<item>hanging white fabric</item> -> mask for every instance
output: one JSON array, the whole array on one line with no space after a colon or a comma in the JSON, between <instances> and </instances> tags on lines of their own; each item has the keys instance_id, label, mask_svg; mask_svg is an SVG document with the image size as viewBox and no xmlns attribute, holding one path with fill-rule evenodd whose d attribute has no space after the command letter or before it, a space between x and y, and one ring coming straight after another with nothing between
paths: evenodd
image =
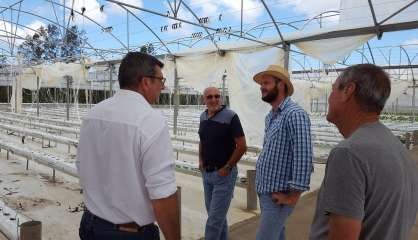
<instances>
[{"instance_id":1,"label":"hanging white fabric","mask_svg":"<svg viewBox=\"0 0 418 240\"><path fill-rule=\"evenodd\" d=\"M320 40L303 42L296 43L295 45L305 53L308 55L316 58L327 64L335 64L339 60L350 54L354 50L361 46L375 36L374 34L368 34L366 35L361 35L357 36L336 38Z\"/></svg>"},{"instance_id":2,"label":"hanging white fabric","mask_svg":"<svg viewBox=\"0 0 418 240\"><path fill-rule=\"evenodd\" d=\"M73 86L87 86L87 72L85 68L84 64L76 63L71 63L67 64L63 63L57 63L49 65L39 65L27 68L24 68L21 75L22 79L22 87L26 89L35 90L37 89L37 76L40 80L39 87L58 87L62 88L66 87L66 81L64 80L64 76L71 76L73 80Z\"/></svg>"},{"instance_id":3,"label":"hanging white fabric","mask_svg":"<svg viewBox=\"0 0 418 240\"><path fill-rule=\"evenodd\" d=\"M261 97L260 86L253 80L253 76L257 73L266 69L268 65L275 64L283 66L284 62L284 52L281 48L261 48L243 51L236 51L228 52L225 57L228 59L227 71L228 75L227 80L231 107L239 116L246 135L247 141L253 145L262 145L264 134L265 117L271 109L270 105L262 101Z\"/></svg>"},{"instance_id":4,"label":"hanging white fabric","mask_svg":"<svg viewBox=\"0 0 418 240\"><path fill-rule=\"evenodd\" d=\"M281 48L269 47L267 48L261 48L236 51L227 51L224 56L220 56L217 52L205 53L197 55L189 55L176 58L178 77L187 85L201 92L206 88L210 86L221 87L223 74L227 75L226 81L228 90L231 109L235 111L240 117L248 142L251 144L261 145L264 133L264 122L266 114L270 111L271 106L261 100L260 86L252 79L254 74L266 69L268 65L273 64L283 65L284 54Z\"/></svg>"}]
</instances>

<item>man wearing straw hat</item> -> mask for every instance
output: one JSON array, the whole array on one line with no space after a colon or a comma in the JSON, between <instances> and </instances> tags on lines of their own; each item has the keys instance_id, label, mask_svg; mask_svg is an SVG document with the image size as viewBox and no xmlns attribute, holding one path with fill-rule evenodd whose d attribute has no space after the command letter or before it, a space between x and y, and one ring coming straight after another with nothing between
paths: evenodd
<instances>
[{"instance_id":1,"label":"man wearing straw hat","mask_svg":"<svg viewBox=\"0 0 418 240\"><path fill-rule=\"evenodd\" d=\"M256 165L256 189L259 196L261 211L261 215L260 224L257 233L257 240L285 240L285 224L286 220L291 213L302 192L309 190L310 176L312 169L312 161L313 153L311 141L310 120L308 114L289 97L295 92L288 73L283 67L276 65L270 65L266 70L256 74L253 78L260 86L263 101L269 103L272 107L265 120L265 133L263 147Z\"/></svg>"}]
</instances>

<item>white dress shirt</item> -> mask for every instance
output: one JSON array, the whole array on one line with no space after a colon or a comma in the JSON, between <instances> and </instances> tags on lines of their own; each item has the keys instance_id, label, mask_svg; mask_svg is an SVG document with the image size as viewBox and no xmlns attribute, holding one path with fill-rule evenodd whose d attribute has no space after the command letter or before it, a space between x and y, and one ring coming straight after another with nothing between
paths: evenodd
<instances>
[{"instance_id":1,"label":"white dress shirt","mask_svg":"<svg viewBox=\"0 0 418 240\"><path fill-rule=\"evenodd\" d=\"M141 94L129 90L120 90L112 97L98 104L83 118L77 155L77 167L86 207L91 212L97 216L116 224L135 222L140 225L145 225L156 221L152 208L151 199L159 199L168 197L176 192L174 156L168 128L165 119L160 112L154 110Z\"/></svg>"}]
</instances>

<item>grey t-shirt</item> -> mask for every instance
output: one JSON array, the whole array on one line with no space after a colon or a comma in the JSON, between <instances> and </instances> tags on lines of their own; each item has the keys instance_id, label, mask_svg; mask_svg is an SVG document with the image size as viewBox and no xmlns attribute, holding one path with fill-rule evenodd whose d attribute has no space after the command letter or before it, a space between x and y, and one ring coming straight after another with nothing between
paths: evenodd
<instances>
[{"instance_id":1,"label":"grey t-shirt","mask_svg":"<svg viewBox=\"0 0 418 240\"><path fill-rule=\"evenodd\" d=\"M327 239L329 215L331 213L357 219L362 221L362 227L359 239L378 240L407 240L411 228L414 224L418 208L418 173L417 164L411 157L406 149L387 127L377 122L363 125L348 138L344 140L335 148L331 152L328 159L324 180L318 194L318 200L313 223L311 227L310 240L317 240Z\"/></svg>"}]
</instances>

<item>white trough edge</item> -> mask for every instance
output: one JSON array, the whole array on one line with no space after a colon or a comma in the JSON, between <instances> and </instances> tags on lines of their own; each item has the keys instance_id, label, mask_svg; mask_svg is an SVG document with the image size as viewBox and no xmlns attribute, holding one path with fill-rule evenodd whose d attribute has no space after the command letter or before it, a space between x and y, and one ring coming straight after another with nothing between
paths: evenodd
<instances>
[{"instance_id":1,"label":"white trough edge","mask_svg":"<svg viewBox=\"0 0 418 240\"><path fill-rule=\"evenodd\" d=\"M8 239L13 240L18 240L20 235L20 228L19 226L23 223L32 221L32 220L25 216L19 213L5 205L4 201L0 201L0 232L4 234Z\"/></svg>"}]
</instances>

